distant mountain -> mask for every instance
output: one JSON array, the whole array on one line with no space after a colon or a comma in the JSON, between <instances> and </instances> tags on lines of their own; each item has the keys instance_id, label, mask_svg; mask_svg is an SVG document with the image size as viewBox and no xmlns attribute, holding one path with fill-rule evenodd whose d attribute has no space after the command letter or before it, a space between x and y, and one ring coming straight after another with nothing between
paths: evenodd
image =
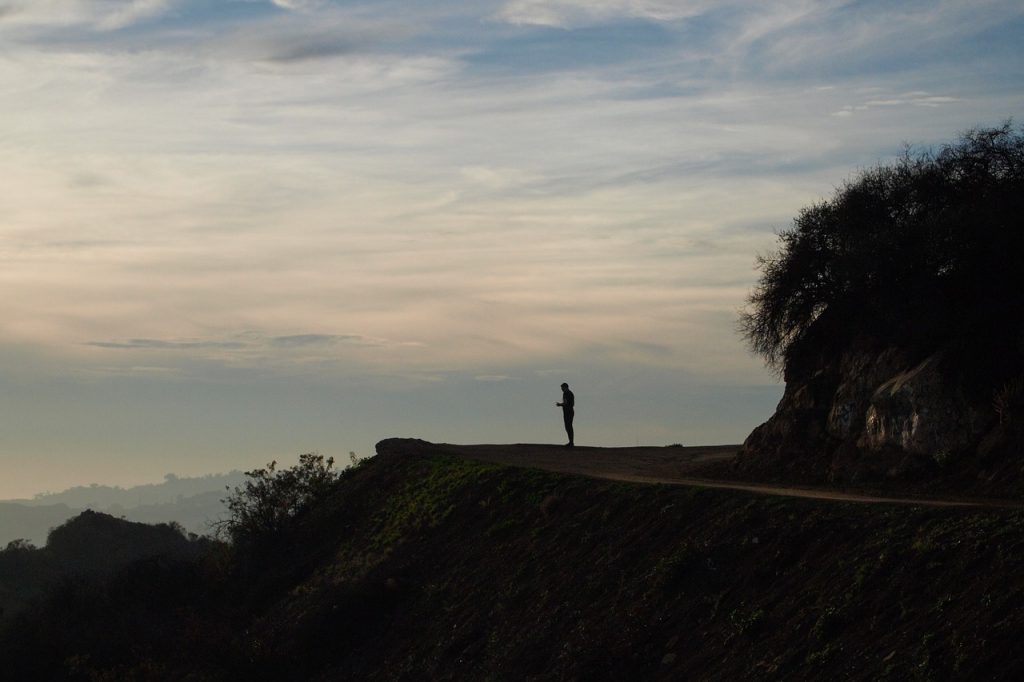
<instances>
[{"instance_id":1,"label":"distant mountain","mask_svg":"<svg viewBox=\"0 0 1024 682\"><path fill-rule=\"evenodd\" d=\"M126 488L97 485L75 487L62 492L41 494L32 499L0 501L0 548L17 539L24 539L38 545L44 544L50 530L87 509L101 512L127 520L150 524L176 522L192 533L205 534L210 531L210 524L223 516L224 507L221 501L227 494L227 489L232 489L245 481L245 473L238 471L193 478L180 478L172 474L166 475L164 483L144 485Z\"/></svg>"},{"instance_id":2,"label":"distant mountain","mask_svg":"<svg viewBox=\"0 0 1024 682\"><path fill-rule=\"evenodd\" d=\"M246 479L243 472L235 470L230 472L197 477L179 477L172 473L165 474L163 483L138 485L126 488L96 484L73 487L58 493L40 493L29 499L16 499L7 501L29 506L64 504L70 507L100 509L117 506L126 508L175 503L185 498L212 491L223 491L226 485L232 487Z\"/></svg>"}]
</instances>

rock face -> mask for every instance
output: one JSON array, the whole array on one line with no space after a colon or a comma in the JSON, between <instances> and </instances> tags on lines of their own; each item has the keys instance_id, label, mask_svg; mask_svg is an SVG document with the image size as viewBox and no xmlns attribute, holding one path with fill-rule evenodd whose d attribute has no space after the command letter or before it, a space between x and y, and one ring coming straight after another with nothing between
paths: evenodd
<instances>
[{"instance_id":1,"label":"rock face","mask_svg":"<svg viewBox=\"0 0 1024 682\"><path fill-rule=\"evenodd\" d=\"M879 386L873 393L866 412L863 434L859 435L858 445L874 451L890 448L897 448L912 454L931 456L940 460L958 452L963 452L975 445L992 420L976 406L971 405L961 390L944 381L939 368L941 357L937 354L927 358L916 366L893 377Z\"/></svg>"},{"instance_id":2,"label":"rock face","mask_svg":"<svg viewBox=\"0 0 1024 682\"><path fill-rule=\"evenodd\" d=\"M920 357L895 347L879 349L856 345L831 357L820 356L787 374L785 392L773 416L747 437L739 467L778 477L839 482L859 482L873 478L911 476L929 469L940 468L974 453L999 422L990 400L969 397L949 365L946 352L941 351Z\"/></svg>"}]
</instances>

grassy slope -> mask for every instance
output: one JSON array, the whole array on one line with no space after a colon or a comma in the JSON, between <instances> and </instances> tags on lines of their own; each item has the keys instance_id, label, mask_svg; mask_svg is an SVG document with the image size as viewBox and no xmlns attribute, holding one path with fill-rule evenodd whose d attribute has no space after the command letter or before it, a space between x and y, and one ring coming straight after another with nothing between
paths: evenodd
<instances>
[{"instance_id":1,"label":"grassy slope","mask_svg":"<svg viewBox=\"0 0 1024 682\"><path fill-rule=\"evenodd\" d=\"M6 671L14 659L31 678L33 662L46 661L49 680L59 668L80 670L75 679L360 679L376 680L753 679L1020 679L1024 660L1015 654L1024 628L1024 513L942 510L810 502L719 491L613 483L472 462L442 455L418 456L380 455L345 475L335 494L306 516L269 558L210 575L157 565L122 576L115 588L87 593L100 607L61 599L33 613L21 630L24 648L0 651Z\"/></svg>"},{"instance_id":2,"label":"grassy slope","mask_svg":"<svg viewBox=\"0 0 1024 682\"><path fill-rule=\"evenodd\" d=\"M252 649L269 653L255 667L266 674L381 679L623 679L636 678L765 679L820 678L826 675L867 679L1018 678L1024 668L1014 650L1024 630L1024 514L952 511L798 501L716 491L606 483L433 456L377 458L349 478L318 524L311 518L303 545L331 553L309 558L315 572L269 609L253 629Z\"/></svg>"}]
</instances>

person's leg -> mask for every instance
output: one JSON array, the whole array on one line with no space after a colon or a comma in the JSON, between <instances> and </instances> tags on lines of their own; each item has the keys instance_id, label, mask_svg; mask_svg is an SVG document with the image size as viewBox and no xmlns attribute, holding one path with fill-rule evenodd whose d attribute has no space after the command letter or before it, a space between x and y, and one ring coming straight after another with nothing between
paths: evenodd
<instances>
[{"instance_id":1,"label":"person's leg","mask_svg":"<svg viewBox=\"0 0 1024 682\"><path fill-rule=\"evenodd\" d=\"M566 432L569 440L568 445L573 447L574 443L574 434L573 423L574 413L571 411L564 411L564 423Z\"/></svg>"}]
</instances>

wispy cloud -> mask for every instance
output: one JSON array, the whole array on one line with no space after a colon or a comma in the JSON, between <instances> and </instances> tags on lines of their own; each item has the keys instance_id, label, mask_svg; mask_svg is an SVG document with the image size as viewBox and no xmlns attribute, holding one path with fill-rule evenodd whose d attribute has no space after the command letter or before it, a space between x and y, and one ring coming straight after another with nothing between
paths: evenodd
<instances>
[{"instance_id":1,"label":"wispy cloud","mask_svg":"<svg viewBox=\"0 0 1024 682\"><path fill-rule=\"evenodd\" d=\"M928 107L933 108L962 101L960 98L947 96L933 95L924 91L915 91L894 97L881 99L875 98L865 100L861 103L854 105L846 105L836 111L832 112L832 116L844 117L853 115L858 112L865 112L873 109L887 107L902 107L906 106L919 107Z\"/></svg>"},{"instance_id":2,"label":"wispy cloud","mask_svg":"<svg viewBox=\"0 0 1024 682\"><path fill-rule=\"evenodd\" d=\"M136 338L124 340L102 340L85 342L86 346L112 350L166 351L201 351L205 350L246 351L275 349L290 350L306 350L319 348L323 349L341 345L368 347L381 347L389 345L401 345L386 339L374 338L356 334L321 334L315 333L268 336L258 332L247 331L234 334L227 338L198 339L194 338L176 339L164 339Z\"/></svg>"},{"instance_id":3,"label":"wispy cloud","mask_svg":"<svg viewBox=\"0 0 1024 682\"><path fill-rule=\"evenodd\" d=\"M9 0L0 5L0 21L33 26L83 26L102 31L112 31L163 16L179 4L181 0Z\"/></svg>"},{"instance_id":4,"label":"wispy cloud","mask_svg":"<svg viewBox=\"0 0 1024 682\"><path fill-rule=\"evenodd\" d=\"M300 334L275 337L271 339L272 344L279 347L291 348L326 345L332 345L342 343L374 343L365 337L357 335L308 334Z\"/></svg>"},{"instance_id":5,"label":"wispy cloud","mask_svg":"<svg viewBox=\"0 0 1024 682\"><path fill-rule=\"evenodd\" d=\"M341 58L360 59L367 55L395 59L401 56L409 56L402 46L424 28L411 19L383 14L378 16L346 11L342 9L326 9L322 11L302 11L280 15L272 14L241 23L228 23L215 32L199 32L195 39L197 48L204 57L229 62L263 62L298 65Z\"/></svg>"},{"instance_id":6,"label":"wispy cloud","mask_svg":"<svg viewBox=\"0 0 1024 682\"><path fill-rule=\"evenodd\" d=\"M237 342L192 340L131 339L124 341L92 341L85 344L99 348L133 350L185 350L208 349L225 349L234 350L244 348L245 344Z\"/></svg>"},{"instance_id":7,"label":"wispy cloud","mask_svg":"<svg viewBox=\"0 0 1024 682\"><path fill-rule=\"evenodd\" d=\"M510 0L496 12L499 19L516 24L560 27L564 28L595 22L609 21L618 18L637 18L661 21L674 21L700 15L720 3L703 0L676 1L672 0Z\"/></svg>"},{"instance_id":8,"label":"wispy cloud","mask_svg":"<svg viewBox=\"0 0 1024 682\"><path fill-rule=\"evenodd\" d=\"M272 4L285 9L303 11L308 11L320 8L327 4L327 0L271 0Z\"/></svg>"},{"instance_id":9,"label":"wispy cloud","mask_svg":"<svg viewBox=\"0 0 1024 682\"><path fill-rule=\"evenodd\" d=\"M290 44L276 46L268 56L269 61L289 63L332 58L351 54L357 50L349 40L332 36L310 37L301 37Z\"/></svg>"},{"instance_id":10,"label":"wispy cloud","mask_svg":"<svg viewBox=\"0 0 1024 682\"><path fill-rule=\"evenodd\" d=\"M126 2L117 2L118 7L114 8L108 13L101 15L97 22L97 26L102 29L113 30L131 25L143 20L151 19L167 12L173 5L176 0L130 0Z\"/></svg>"}]
</instances>

